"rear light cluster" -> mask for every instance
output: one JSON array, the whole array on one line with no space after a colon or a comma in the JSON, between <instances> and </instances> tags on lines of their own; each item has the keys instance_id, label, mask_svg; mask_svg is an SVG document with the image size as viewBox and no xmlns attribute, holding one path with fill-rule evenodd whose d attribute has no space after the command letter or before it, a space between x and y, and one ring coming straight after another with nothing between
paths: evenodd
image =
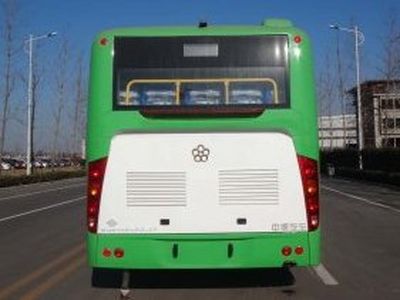
<instances>
[{"instance_id":1,"label":"rear light cluster","mask_svg":"<svg viewBox=\"0 0 400 300\"><path fill-rule=\"evenodd\" d=\"M87 204L87 223L88 231L93 233L97 232L98 217L99 213L100 201L102 189L104 175L107 162L107 158L103 158L89 163L88 169Z\"/></svg>"},{"instance_id":2,"label":"rear light cluster","mask_svg":"<svg viewBox=\"0 0 400 300\"><path fill-rule=\"evenodd\" d=\"M107 258L112 256L113 254L116 258L120 258L124 257L124 250L121 248L117 248L113 250L108 248L104 248L102 252L103 256Z\"/></svg>"},{"instance_id":3,"label":"rear light cluster","mask_svg":"<svg viewBox=\"0 0 400 300\"><path fill-rule=\"evenodd\" d=\"M290 256L291 255L293 251L292 247L288 246L284 246L281 250L282 255L286 256ZM296 246L294 249L294 253L297 255L302 255L304 252L304 248L301 246Z\"/></svg>"},{"instance_id":4,"label":"rear light cluster","mask_svg":"<svg viewBox=\"0 0 400 300\"><path fill-rule=\"evenodd\" d=\"M306 157L302 156L298 156L298 160L302 179L307 215L308 223L308 227L309 231L313 231L317 229L319 225L319 186L318 169L318 165L316 161Z\"/></svg>"}]
</instances>

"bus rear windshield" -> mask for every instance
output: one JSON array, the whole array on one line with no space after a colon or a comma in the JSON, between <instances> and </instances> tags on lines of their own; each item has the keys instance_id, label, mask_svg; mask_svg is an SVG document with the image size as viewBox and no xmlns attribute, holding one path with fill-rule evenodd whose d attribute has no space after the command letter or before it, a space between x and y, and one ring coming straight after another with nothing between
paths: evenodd
<instances>
[{"instance_id":1,"label":"bus rear windshield","mask_svg":"<svg viewBox=\"0 0 400 300\"><path fill-rule=\"evenodd\" d=\"M232 107L236 106L285 107L289 106L288 57L287 51L288 39L286 35L273 35L275 36L192 37L116 37L114 47L114 109L137 109L153 107Z\"/></svg>"}]
</instances>

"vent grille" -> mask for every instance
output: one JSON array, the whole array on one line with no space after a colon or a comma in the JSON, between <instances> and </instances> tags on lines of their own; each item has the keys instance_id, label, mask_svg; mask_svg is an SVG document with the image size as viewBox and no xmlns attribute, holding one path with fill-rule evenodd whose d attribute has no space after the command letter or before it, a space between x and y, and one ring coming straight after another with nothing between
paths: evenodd
<instances>
[{"instance_id":1,"label":"vent grille","mask_svg":"<svg viewBox=\"0 0 400 300\"><path fill-rule=\"evenodd\" d=\"M277 169L238 169L236 170L221 170L218 172L219 180L219 203L222 205L279 205L279 176Z\"/></svg>"},{"instance_id":2,"label":"vent grille","mask_svg":"<svg viewBox=\"0 0 400 300\"><path fill-rule=\"evenodd\" d=\"M126 202L128 207L141 206L186 206L186 173L184 172L147 171L128 171L126 174Z\"/></svg>"}]
</instances>

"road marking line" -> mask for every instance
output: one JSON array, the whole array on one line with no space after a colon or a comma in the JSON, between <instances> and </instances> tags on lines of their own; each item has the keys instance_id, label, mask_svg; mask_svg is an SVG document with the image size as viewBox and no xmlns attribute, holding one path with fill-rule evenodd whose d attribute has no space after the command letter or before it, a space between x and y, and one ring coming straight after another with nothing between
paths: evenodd
<instances>
[{"instance_id":1,"label":"road marking line","mask_svg":"<svg viewBox=\"0 0 400 300\"><path fill-rule=\"evenodd\" d=\"M340 284L338 282L329 272L324 266L325 265L321 264L320 265L313 267L313 269L315 272L323 282L326 285L336 285Z\"/></svg>"},{"instance_id":2,"label":"road marking line","mask_svg":"<svg viewBox=\"0 0 400 300\"><path fill-rule=\"evenodd\" d=\"M65 201L51 205L28 211L14 215L6 217L0 219L0 223L11 220L28 215L43 211L51 209L57 207L73 203L84 199L86 197L84 196L81 197Z\"/></svg>"},{"instance_id":3,"label":"road marking line","mask_svg":"<svg viewBox=\"0 0 400 300\"><path fill-rule=\"evenodd\" d=\"M72 248L70 251L69 251L63 255L47 263L38 269L22 278L16 281L12 284L7 287L7 288L0 290L0 300L10 299L10 295L22 287L30 283L34 280L41 276L52 269L57 267L61 264L69 260L74 256L78 254L83 251L85 247L84 242Z\"/></svg>"},{"instance_id":4,"label":"road marking line","mask_svg":"<svg viewBox=\"0 0 400 300\"><path fill-rule=\"evenodd\" d=\"M67 189L73 187L79 186L83 186L85 184L83 183L79 184L75 184L63 187L50 189L42 191L39 191L27 193L16 195L0 198L0 202L16 198L20 198L30 196L32 195L44 193L53 191L57 191Z\"/></svg>"},{"instance_id":5,"label":"road marking line","mask_svg":"<svg viewBox=\"0 0 400 300\"><path fill-rule=\"evenodd\" d=\"M86 257L78 257L78 258L69 263L66 267L54 274L45 281L39 285L29 292L23 295L20 299L25 300L32 300L39 299L40 296L65 278L70 274L78 269L86 261Z\"/></svg>"},{"instance_id":6,"label":"road marking line","mask_svg":"<svg viewBox=\"0 0 400 300\"><path fill-rule=\"evenodd\" d=\"M323 189L325 189L332 192L335 192L342 195L368 204L379 207L391 210L395 212L400 213L400 209L397 209L393 207L383 204L372 201L365 198L348 193L323 185L321 185Z\"/></svg>"},{"instance_id":7,"label":"road marking line","mask_svg":"<svg viewBox=\"0 0 400 300\"><path fill-rule=\"evenodd\" d=\"M22 184L9 186L0 188L1 191L13 191L18 190L22 191L25 190L29 190L30 188L45 187L43 188L48 187L56 184L60 184L60 187L65 186L68 184L72 184L85 181L81 179L83 179L86 177L76 177L74 178L62 179L58 180L48 181L44 181L32 183Z\"/></svg>"}]
</instances>

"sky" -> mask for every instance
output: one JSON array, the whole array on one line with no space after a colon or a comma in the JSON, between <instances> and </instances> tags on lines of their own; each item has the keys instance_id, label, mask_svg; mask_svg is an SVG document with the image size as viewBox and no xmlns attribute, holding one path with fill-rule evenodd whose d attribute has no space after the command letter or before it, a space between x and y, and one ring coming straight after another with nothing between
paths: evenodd
<instances>
[{"instance_id":1,"label":"sky","mask_svg":"<svg viewBox=\"0 0 400 300\"><path fill-rule=\"evenodd\" d=\"M396 0L358 0L312 1L304 0L300 1L286 0L272 1L262 0L232 0L228 1L218 0L191 1L187 0L113 0L70 0L66 1L44 0L20 0L23 5L23 12L26 31L37 34L55 30L69 38L76 47L88 55L90 45L95 35L102 30L115 27L133 26L172 25L196 25L199 20L206 20L211 24L219 25L224 24L259 24L266 18L288 18L297 26L308 32L312 38L318 65L322 63L320 59L327 47L332 46L336 35L327 27L331 23L337 23L343 26L350 26L352 21L357 23L366 37L366 41L362 50L365 60L364 74L368 77L373 75L373 66L370 61L379 58L379 45L384 32L385 18L396 9L400 9L400 2Z\"/></svg>"},{"instance_id":2,"label":"sky","mask_svg":"<svg viewBox=\"0 0 400 300\"><path fill-rule=\"evenodd\" d=\"M233 24L258 25L266 18L288 18L297 26L308 32L312 40L315 56L317 74L325 67L325 53L336 45L336 33L329 29L328 24L336 23L346 27L356 23L365 35L365 42L362 47L362 63L361 67L362 79L374 79L380 76L377 70L380 58L382 38L385 34L385 21L389 14L395 14L400 20L400 0L360 0L312 1L304 0L300 1L288 0L271 1L263 0L204 0L200 1L178 0L96 0L70 0L66 1L46 0L19 0L20 6L20 35L22 40L30 34L39 35L56 30L60 34L52 40L41 41L39 62L49 68L53 62L50 58L55 56L62 37L66 37L75 53L83 53L85 66L89 65L90 46L96 34L101 31L109 28L131 26L176 25L196 25L201 20L206 20L210 25ZM50 120L43 120L38 125L38 142L41 147L47 143L47 139ZM44 117L50 113L48 103L52 97L51 88L47 88L43 93L42 112ZM19 135L25 134L23 125L15 124L14 131ZM351 43L350 35L343 32L340 37L343 42ZM19 143L15 148L23 148L23 142ZM344 51L351 52L351 47L346 47ZM22 61L21 68L23 69L26 62ZM14 140L10 145L17 145Z\"/></svg>"}]
</instances>

